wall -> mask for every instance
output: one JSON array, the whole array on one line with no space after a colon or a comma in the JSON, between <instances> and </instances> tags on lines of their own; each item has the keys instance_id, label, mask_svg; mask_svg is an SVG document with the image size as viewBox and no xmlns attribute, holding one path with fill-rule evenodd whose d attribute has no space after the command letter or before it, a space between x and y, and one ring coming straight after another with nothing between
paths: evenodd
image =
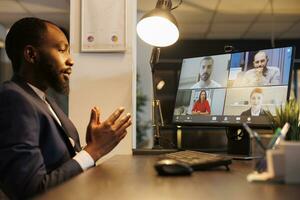
<instances>
[{"instance_id":1,"label":"wall","mask_svg":"<svg viewBox=\"0 0 300 200\"><path fill-rule=\"evenodd\" d=\"M4 46L5 36L6 38L7 29L3 26L0 23L0 83L2 82L10 79L12 74L12 70L10 61L6 54Z\"/></svg>"},{"instance_id":2,"label":"wall","mask_svg":"<svg viewBox=\"0 0 300 200\"><path fill-rule=\"evenodd\" d=\"M127 45L125 53L80 53L80 0L72 0L70 3L70 43L75 64L73 67L73 71L70 85L71 89L69 99L69 116L74 123L78 130L82 144L85 144L85 135L86 129L89 119L91 108L95 105L100 107L102 120L106 119L118 106L125 106L125 112L130 112L133 116L133 125L128 130L128 134L124 139L106 158L116 154L131 154L132 144L135 144L135 124L134 120L135 100L135 85L136 81L135 76L136 72L136 34L135 30L136 20L136 0L126 0L126 11L127 15L126 22L126 41Z\"/></svg>"}]
</instances>

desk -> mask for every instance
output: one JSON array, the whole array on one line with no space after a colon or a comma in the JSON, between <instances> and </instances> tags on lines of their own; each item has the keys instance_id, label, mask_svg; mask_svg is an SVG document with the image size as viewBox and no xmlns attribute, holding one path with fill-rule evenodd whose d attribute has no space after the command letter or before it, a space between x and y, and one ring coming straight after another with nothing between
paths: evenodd
<instances>
[{"instance_id":1,"label":"desk","mask_svg":"<svg viewBox=\"0 0 300 200\"><path fill-rule=\"evenodd\" d=\"M134 156L126 155L113 156L112 158L100 165L83 173L71 180L51 190L37 199L44 200L63 199L65 200L72 199L104 200L113 199L117 200L121 199L138 200L154 200L161 199L165 200L186 199L205 199L209 200L213 199L228 200L240 199L247 200L262 199L266 200L287 199L299 199L300 195L300 185L288 185L272 183L248 183L245 176L252 171L252 161L234 161L229 172L222 168L210 171L195 171L192 176L184 177L163 177L157 176L153 166L158 156L146 156L138 155Z\"/></svg>"}]
</instances>

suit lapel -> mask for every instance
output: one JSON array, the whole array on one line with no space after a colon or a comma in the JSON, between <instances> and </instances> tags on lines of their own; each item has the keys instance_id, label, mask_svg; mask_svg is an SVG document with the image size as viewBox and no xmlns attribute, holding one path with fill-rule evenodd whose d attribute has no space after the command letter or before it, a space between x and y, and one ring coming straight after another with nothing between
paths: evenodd
<instances>
[{"instance_id":1,"label":"suit lapel","mask_svg":"<svg viewBox=\"0 0 300 200\"><path fill-rule=\"evenodd\" d=\"M61 122L62 126L59 125L59 124L49 109L46 104L33 90L21 77L15 76L12 79L12 81L19 85L21 87L34 98L36 103L39 104L38 106L43 108L52 118L55 122L59 129L63 131L60 132L63 132L62 136L68 148L71 155L72 156L76 155L75 154L74 148L75 148L76 151L80 151L81 149L79 141L78 134L76 129L72 123L58 106L53 99L49 98L50 97L47 98L48 102ZM69 140L69 136L73 139L75 143L75 147L72 146L72 145Z\"/></svg>"},{"instance_id":2,"label":"suit lapel","mask_svg":"<svg viewBox=\"0 0 300 200\"><path fill-rule=\"evenodd\" d=\"M52 108L59 119L66 134L66 135L74 140L75 144L74 149L75 147L76 151L80 151L81 149L79 140L77 131L74 125L73 124L65 114L59 107L56 103L55 100L50 97L47 97L47 100L51 107Z\"/></svg>"}]
</instances>

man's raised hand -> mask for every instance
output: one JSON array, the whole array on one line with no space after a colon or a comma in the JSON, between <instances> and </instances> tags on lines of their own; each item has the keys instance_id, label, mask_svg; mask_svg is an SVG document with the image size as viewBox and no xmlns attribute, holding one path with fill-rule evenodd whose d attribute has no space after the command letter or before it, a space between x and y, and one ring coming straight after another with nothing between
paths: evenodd
<instances>
[{"instance_id":1,"label":"man's raised hand","mask_svg":"<svg viewBox=\"0 0 300 200\"><path fill-rule=\"evenodd\" d=\"M91 111L90 121L87 128L86 139L87 145L84 149L90 154L92 158L96 161L100 158L108 153L125 137L127 133L126 129L131 125L131 116L128 112L124 117L122 114L125 108L121 107L114 111L108 118L108 119L102 122L100 120L100 111L98 107L94 107Z\"/></svg>"}]
</instances>

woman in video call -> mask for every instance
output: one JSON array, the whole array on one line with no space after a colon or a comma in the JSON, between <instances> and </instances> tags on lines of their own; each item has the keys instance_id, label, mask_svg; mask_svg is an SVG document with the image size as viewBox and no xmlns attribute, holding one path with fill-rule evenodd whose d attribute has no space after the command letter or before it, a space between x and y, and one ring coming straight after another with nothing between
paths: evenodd
<instances>
[{"instance_id":1,"label":"woman in video call","mask_svg":"<svg viewBox=\"0 0 300 200\"><path fill-rule=\"evenodd\" d=\"M251 91L250 96L250 103L251 107L247 110L241 113L241 116L262 116L266 115L265 111L262 109L263 95L263 90L260 88L255 88Z\"/></svg>"},{"instance_id":2,"label":"woman in video call","mask_svg":"<svg viewBox=\"0 0 300 200\"><path fill-rule=\"evenodd\" d=\"M207 95L205 90L201 90L200 93L199 98L195 103L192 110L192 114L197 115L209 115L211 112L210 106L208 101L207 100Z\"/></svg>"}]
</instances>

